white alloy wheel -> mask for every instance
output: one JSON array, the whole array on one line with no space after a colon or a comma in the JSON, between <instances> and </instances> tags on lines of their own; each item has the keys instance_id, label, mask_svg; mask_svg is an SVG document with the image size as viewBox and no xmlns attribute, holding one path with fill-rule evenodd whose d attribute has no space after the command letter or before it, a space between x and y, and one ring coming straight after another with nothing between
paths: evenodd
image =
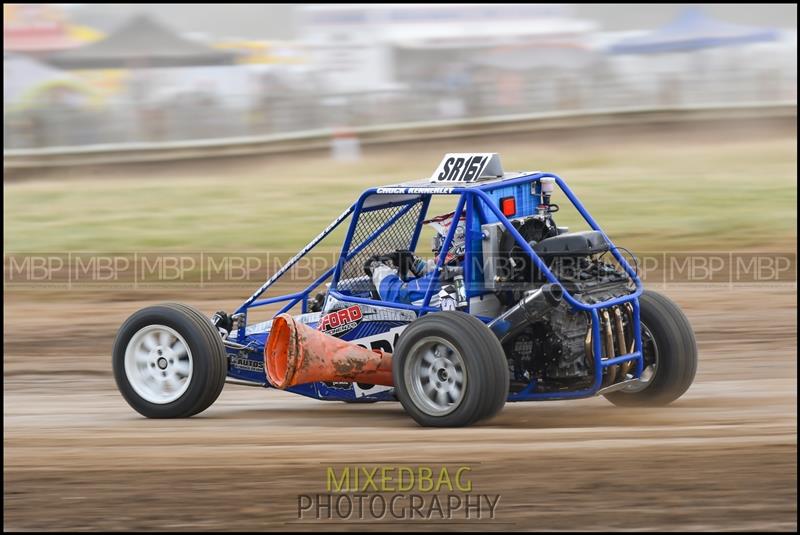
<instances>
[{"instance_id":1,"label":"white alloy wheel","mask_svg":"<svg viewBox=\"0 0 800 535\"><path fill-rule=\"evenodd\" d=\"M180 398L187 390L191 381L193 369L192 355L188 345L182 336L176 331L168 326L155 324L145 326L132 336L126 348L124 363L125 373L130 385L137 394L150 403L162 405L170 403Z\"/></svg>"}]
</instances>

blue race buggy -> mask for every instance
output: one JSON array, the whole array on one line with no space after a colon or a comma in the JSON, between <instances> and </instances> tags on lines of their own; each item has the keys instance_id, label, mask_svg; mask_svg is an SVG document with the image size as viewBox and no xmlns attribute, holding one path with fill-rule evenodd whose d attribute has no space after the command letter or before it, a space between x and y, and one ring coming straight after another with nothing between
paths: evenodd
<instances>
[{"instance_id":1,"label":"blue race buggy","mask_svg":"<svg viewBox=\"0 0 800 535\"><path fill-rule=\"evenodd\" d=\"M114 375L122 396L137 412L152 418L188 417L207 409L217 398L226 382L273 388L278 383L270 374L270 336L275 318L286 318L329 340L361 346L364 360L376 354L390 357L390 369L383 369L383 380L374 380L357 356L346 373L334 362L337 373L323 378L288 365L297 375L287 390L316 399L355 402L398 401L419 424L427 426L463 426L494 416L506 402L582 398L601 395L620 407L665 405L680 397L691 386L697 366L697 350L692 328L682 311L665 296L645 290L625 250L615 246L560 177L546 172L504 173L496 153L447 154L430 179L369 189L232 313L217 312L211 319L180 303L156 305L136 312L120 327L113 350ZM262 296L319 243L348 221L341 251L333 265L302 290L274 297ZM553 197L561 191L590 229L573 232L556 224ZM252 324L247 317L256 307L281 306L272 320ZM433 229L432 260L416 256L424 227ZM454 211L426 220L433 200L454 199ZM305 360L324 361L328 356L318 352Z\"/></svg>"}]
</instances>

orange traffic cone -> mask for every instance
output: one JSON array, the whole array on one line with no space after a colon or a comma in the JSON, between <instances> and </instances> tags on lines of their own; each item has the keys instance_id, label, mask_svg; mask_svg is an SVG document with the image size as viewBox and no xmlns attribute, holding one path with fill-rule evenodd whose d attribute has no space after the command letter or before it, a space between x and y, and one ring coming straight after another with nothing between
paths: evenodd
<instances>
[{"instance_id":1,"label":"orange traffic cone","mask_svg":"<svg viewBox=\"0 0 800 535\"><path fill-rule=\"evenodd\" d=\"M274 318L264 354L267 378L272 385L281 389L313 382L357 382L378 385L393 386L391 354L378 350L370 350L323 333L304 324L296 322L290 314L280 314Z\"/></svg>"}]
</instances>

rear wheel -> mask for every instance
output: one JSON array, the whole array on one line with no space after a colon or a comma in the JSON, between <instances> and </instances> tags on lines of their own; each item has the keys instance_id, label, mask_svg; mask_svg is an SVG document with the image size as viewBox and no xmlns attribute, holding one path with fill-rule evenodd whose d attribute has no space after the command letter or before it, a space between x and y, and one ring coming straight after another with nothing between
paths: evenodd
<instances>
[{"instance_id":1,"label":"rear wheel","mask_svg":"<svg viewBox=\"0 0 800 535\"><path fill-rule=\"evenodd\" d=\"M164 304L146 308L136 312L121 326L114 344L112 361L115 380L122 396L134 410L149 418L171 418L188 417L203 411L217 399L224 385L227 369L225 351L220 335L208 319L193 308L179 304Z\"/></svg>"},{"instance_id":2,"label":"rear wheel","mask_svg":"<svg viewBox=\"0 0 800 535\"><path fill-rule=\"evenodd\" d=\"M650 291L645 291L639 299L641 332L644 361L644 368L640 380L619 391L606 394L606 398L617 406L659 406L666 405L677 399L685 393L693 382L697 367L697 348L693 331L687 318L675 303L663 295Z\"/></svg>"},{"instance_id":3,"label":"rear wheel","mask_svg":"<svg viewBox=\"0 0 800 535\"><path fill-rule=\"evenodd\" d=\"M413 322L402 334L393 354L393 374L396 394L405 410L422 426L453 427L469 425L479 420L492 417L503 407L508 394L509 378L507 364L502 347L496 336L478 319L465 313L449 311L429 314Z\"/></svg>"}]
</instances>

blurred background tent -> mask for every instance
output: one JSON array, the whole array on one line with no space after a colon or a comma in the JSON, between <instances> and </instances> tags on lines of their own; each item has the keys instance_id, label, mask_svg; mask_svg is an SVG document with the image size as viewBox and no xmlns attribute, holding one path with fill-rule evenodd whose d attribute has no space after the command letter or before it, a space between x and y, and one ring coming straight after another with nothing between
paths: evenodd
<instances>
[{"instance_id":1,"label":"blurred background tent","mask_svg":"<svg viewBox=\"0 0 800 535\"><path fill-rule=\"evenodd\" d=\"M84 46L47 55L46 60L49 64L64 69L79 71L111 69L124 69L129 71L126 99L136 105L115 110L115 124L124 125L128 136L151 141L159 141L171 136L187 139L227 134L226 125L230 118L229 112L219 100L218 86L241 79L242 72L234 68L239 52L216 49L203 43L183 37L149 16L140 14L132 17L102 39ZM164 97L164 88L170 88L169 95ZM202 114L197 114L197 109L204 109Z\"/></svg>"},{"instance_id":2,"label":"blurred background tent","mask_svg":"<svg viewBox=\"0 0 800 535\"><path fill-rule=\"evenodd\" d=\"M778 42L783 36L779 30L731 23L713 18L700 8L687 6L674 19L659 28L620 39L608 45L608 62L615 74L629 80L627 97L645 104L660 106L695 105L718 101L722 95L729 102L755 101L765 99L779 100L782 87L786 84L781 78L786 76L762 61L771 53L753 54L754 47L762 43ZM769 97L764 91L776 93ZM785 46L776 51L781 55Z\"/></svg>"},{"instance_id":3,"label":"blurred background tent","mask_svg":"<svg viewBox=\"0 0 800 535\"><path fill-rule=\"evenodd\" d=\"M229 65L235 63L236 53L212 48L204 44L183 38L148 16L138 15L128 21L105 38L94 43L73 49L48 55L46 59L48 63L61 68L78 69L128 68L193 66L206 65Z\"/></svg>"},{"instance_id":4,"label":"blurred background tent","mask_svg":"<svg viewBox=\"0 0 800 535\"><path fill-rule=\"evenodd\" d=\"M713 47L731 46L777 40L780 34L776 29L752 27L718 20L711 17L699 8L692 7L682 10L674 20L663 26L640 36L636 36L623 39L611 46L610 51L617 54L645 54L689 51Z\"/></svg>"}]
</instances>

